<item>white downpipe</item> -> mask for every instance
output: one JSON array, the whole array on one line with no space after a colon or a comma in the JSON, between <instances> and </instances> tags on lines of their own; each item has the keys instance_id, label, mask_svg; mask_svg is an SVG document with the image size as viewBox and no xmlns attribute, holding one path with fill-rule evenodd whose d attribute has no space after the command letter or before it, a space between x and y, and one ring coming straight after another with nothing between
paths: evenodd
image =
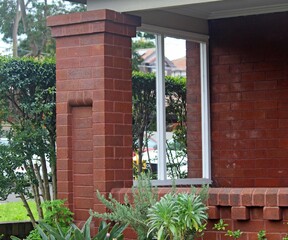
<instances>
[{"instance_id":1,"label":"white downpipe","mask_svg":"<svg viewBox=\"0 0 288 240\"><path fill-rule=\"evenodd\" d=\"M208 60L208 54L207 47L208 49L207 43L200 43L200 51L201 73L201 114L202 122L201 120L202 134L202 178L207 179L211 179L211 148L210 125L210 104L209 83Z\"/></svg>"},{"instance_id":2,"label":"white downpipe","mask_svg":"<svg viewBox=\"0 0 288 240\"><path fill-rule=\"evenodd\" d=\"M158 33L156 36L156 97L157 123L157 132L158 148L157 146L158 154L158 180L166 180L166 127L165 104L165 83L164 52L164 36Z\"/></svg>"}]
</instances>

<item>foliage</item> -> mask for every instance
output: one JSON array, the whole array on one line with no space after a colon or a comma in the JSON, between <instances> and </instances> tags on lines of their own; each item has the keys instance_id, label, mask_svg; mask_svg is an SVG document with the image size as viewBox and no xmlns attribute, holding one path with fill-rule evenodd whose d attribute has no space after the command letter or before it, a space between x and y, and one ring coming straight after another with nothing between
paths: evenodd
<instances>
[{"instance_id":1,"label":"foliage","mask_svg":"<svg viewBox=\"0 0 288 240\"><path fill-rule=\"evenodd\" d=\"M143 39L136 40L132 42L132 48L133 50L133 46L135 50L140 49L156 48L155 47L155 43L149 40L145 39L141 38Z\"/></svg>"},{"instance_id":2,"label":"foliage","mask_svg":"<svg viewBox=\"0 0 288 240\"><path fill-rule=\"evenodd\" d=\"M27 210L33 224L35 225L35 220L31 212L27 203L27 198L34 197L36 204L39 218L43 219L43 212L41 208L40 192L43 200L51 200L49 188L49 174L48 169L51 168L51 175L53 187L53 193L56 197L56 166L55 143L56 137L55 84L55 64L53 60L45 60L37 61L33 59L24 59L0 58L0 125L8 123L10 128L8 132L4 133L8 139L9 145L0 145L0 157L1 161L0 170L0 198L5 199L10 193L14 193L20 197L24 205Z\"/></svg>"},{"instance_id":3,"label":"foliage","mask_svg":"<svg viewBox=\"0 0 288 240\"><path fill-rule=\"evenodd\" d=\"M55 54L55 42L51 37L50 29L46 26L46 18L51 15L62 14L70 12L80 11L84 11L84 5L79 5L64 3L61 1L50 1L44 0L40 1L36 0L7 0L1 1L0 8L0 30L3 35L2 40L8 43L13 42L13 56L22 56L26 55L33 56L38 56L42 54ZM19 51L16 50L19 45Z\"/></svg>"},{"instance_id":4,"label":"foliage","mask_svg":"<svg viewBox=\"0 0 288 240\"><path fill-rule=\"evenodd\" d=\"M69 208L64 205L65 201L66 200L55 199L57 200L49 201L45 201L42 205L45 211L44 219L43 221L48 224L54 227L56 222L62 227L64 227L68 226L72 223L73 219L73 215L74 215Z\"/></svg>"},{"instance_id":5,"label":"foliage","mask_svg":"<svg viewBox=\"0 0 288 240\"><path fill-rule=\"evenodd\" d=\"M107 199L97 191L97 196L100 201L110 210L108 213L102 213L94 212L93 215L95 217L117 222L130 225L130 227L134 229L138 236L138 240L145 240L148 231L148 227L146 221L147 220L148 208L152 206L157 202L158 196L157 189L152 187L148 176L141 174L139 177L137 187L132 187L132 196L130 200L126 194L124 200L124 204L120 202L113 198L111 194L110 194L108 199Z\"/></svg>"},{"instance_id":6,"label":"foliage","mask_svg":"<svg viewBox=\"0 0 288 240\"><path fill-rule=\"evenodd\" d=\"M42 205L43 208L45 213L44 218L42 222L50 226L55 228L58 226L64 231L68 231L70 225L72 224L73 220L73 214L70 210L69 208L64 205L65 200L61 200L57 200L49 201L45 201ZM32 230L26 240L41 240L41 237L38 228L34 228L36 229Z\"/></svg>"},{"instance_id":7,"label":"foliage","mask_svg":"<svg viewBox=\"0 0 288 240\"><path fill-rule=\"evenodd\" d=\"M150 40L155 39L155 35L152 33L145 32L139 31L138 30L136 34L138 38L143 39L149 40L152 41Z\"/></svg>"},{"instance_id":8,"label":"foliage","mask_svg":"<svg viewBox=\"0 0 288 240\"><path fill-rule=\"evenodd\" d=\"M177 194L173 193L168 193L158 202L154 205L148 210L148 224L149 228L148 235L152 234L153 235L155 234L159 240L166 239L178 239L176 240L192 239L199 230L203 231L202 230L203 225L207 219L207 214L206 212L207 208L204 204L200 196L193 193L181 193Z\"/></svg>"},{"instance_id":9,"label":"foliage","mask_svg":"<svg viewBox=\"0 0 288 240\"><path fill-rule=\"evenodd\" d=\"M145 132L147 133L151 125L155 122L156 110L156 82L154 74L148 74L140 72L133 72L132 79L132 108L133 126L132 130L133 136L133 147L134 151L138 153L139 157L138 172L139 175L142 171L142 153L144 149L144 141L145 135L144 137Z\"/></svg>"},{"instance_id":10,"label":"foliage","mask_svg":"<svg viewBox=\"0 0 288 240\"><path fill-rule=\"evenodd\" d=\"M90 239L97 240L123 240L123 232L127 226L123 225L115 224L110 231L110 225L103 221L101 222L99 227L98 232L94 237L91 237L90 230L90 225L92 220L91 216L85 223L81 230L75 224L71 224L70 228L67 231L64 227L64 230L58 223L54 224L57 226L50 225L44 222L40 222L37 228L41 236L41 240L92 240ZM12 240L21 240L13 236L12 236Z\"/></svg>"},{"instance_id":11,"label":"foliage","mask_svg":"<svg viewBox=\"0 0 288 240\"><path fill-rule=\"evenodd\" d=\"M23 207L23 203L20 201L16 202L14 202L4 203L0 204L0 222L4 222L19 221L29 220L29 217L27 216L27 212L25 208ZM28 201L28 203L34 216L36 217L37 215L36 205L34 201Z\"/></svg>"},{"instance_id":12,"label":"foliage","mask_svg":"<svg viewBox=\"0 0 288 240\"><path fill-rule=\"evenodd\" d=\"M178 77L166 76L165 81L165 93L167 101L167 108L166 110L167 114L166 118L167 118L168 123L176 123L174 122L180 123L178 124L182 126L185 124L186 120L187 111L186 106L186 78L182 77Z\"/></svg>"},{"instance_id":13,"label":"foliage","mask_svg":"<svg viewBox=\"0 0 288 240\"><path fill-rule=\"evenodd\" d=\"M138 71L139 70L139 66L143 61L143 60L137 51L138 49L155 48L155 45L153 41L151 40L155 38L154 34L152 34L144 32L137 32L137 37L133 39L132 44L132 68L134 71Z\"/></svg>"},{"instance_id":14,"label":"foliage","mask_svg":"<svg viewBox=\"0 0 288 240\"><path fill-rule=\"evenodd\" d=\"M257 235L257 240L267 240L266 235L266 231L262 230L260 230Z\"/></svg>"},{"instance_id":15,"label":"foliage","mask_svg":"<svg viewBox=\"0 0 288 240\"><path fill-rule=\"evenodd\" d=\"M139 158L138 171L139 175L142 171L142 154L147 145L144 140L148 138L149 131L155 130L156 118L156 78L154 74L150 74L138 72L133 72L132 79L132 97L133 137L133 150L138 153ZM177 122L177 126L175 128L173 137L175 141L180 144L178 154L179 154L178 158L183 158L187 155L186 148L187 148L186 139L186 79L182 77L166 77L165 84L166 82L166 93L167 105L166 110L168 123L173 123ZM173 177L177 178L181 177L185 177L186 173L183 173L179 170L182 163L178 164L172 160L174 158L168 151L168 167L169 167Z\"/></svg>"},{"instance_id":16,"label":"foliage","mask_svg":"<svg viewBox=\"0 0 288 240\"><path fill-rule=\"evenodd\" d=\"M27 236L25 240L40 240L42 239L37 228L36 228L31 231L30 232L28 236Z\"/></svg>"},{"instance_id":17,"label":"foliage","mask_svg":"<svg viewBox=\"0 0 288 240\"><path fill-rule=\"evenodd\" d=\"M227 230L227 233L224 235L231 237L235 240L235 239L239 239L243 233L242 233L239 229L234 231L231 230Z\"/></svg>"},{"instance_id":18,"label":"foliage","mask_svg":"<svg viewBox=\"0 0 288 240\"><path fill-rule=\"evenodd\" d=\"M214 224L213 230L214 229L218 231L222 231L227 231L226 232L225 237L226 236L234 238L232 239L236 239L240 238L243 233L239 230L240 229L234 231L230 230L226 230L226 227L228 227L228 223L227 225L223 220L224 219L220 219L218 223ZM259 233L261 234L259 231L258 236L259 238ZM265 230L264 232L264 237L265 235Z\"/></svg>"},{"instance_id":19,"label":"foliage","mask_svg":"<svg viewBox=\"0 0 288 240\"><path fill-rule=\"evenodd\" d=\"M214 224L213 230L214 229L220 231L225 231L226 229L227 226L228 228L228 224L227 224L222 220L224 219L220 219L218 223Z\"/></svg>"},{"instance_id":20,"label":"foliage","mask_svg":"<svg viewBox=\"0 0 288 240\"><path fill-rule=\"evenodd\" d=\"M165 83L166 88L165 92L167 105L166 110L166 117L168 124L177 123L173 130L173 142L178 145L171 147L177 148L176 156L171 155L171 148L168 144L167 153L167 167L169 171L170 177L175 178L183 178L187 177L187 171L183 172L180 167L187 164L187 143L186 139L187 133L186 118L187 112L186 105L186 79L182 77L175 77L167 76Z\"/></svg>"}]
</instances>

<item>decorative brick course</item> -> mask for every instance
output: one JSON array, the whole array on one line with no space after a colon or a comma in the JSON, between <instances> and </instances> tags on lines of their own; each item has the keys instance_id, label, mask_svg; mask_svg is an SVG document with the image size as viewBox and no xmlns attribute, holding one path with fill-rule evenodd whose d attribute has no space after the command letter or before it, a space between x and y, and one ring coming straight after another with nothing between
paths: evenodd
<instances>
[{"instance_id":1,"label":"decorative brick course","mask_svg":"<svg viewBox=\"0 0 288 240\"><path fill-rule=\"evenodd\" d=\"M241 238L242 239L252 240L257 239L257 233L261 230L266 230L267 235L272 239L281 240L284 235L288 232L288 227L282 220L287 221L288 217L288 205L284 206L279 206L279 199L282 198L284 193L287 193L287 188L210 188L208 192L208 199L207 203L208 207L208 218L207 229L204 235L204 239L210 240L226 239L224 231L218 232L213 229L214 224L223 219L225 223L230 224L226 229L235 230L239 229L244 233ZM112 190L113 196L119 201L123 201L125 193L126 194L131 197L132 192L130 188L116 188ZM268 199L269 199L272 192L277 202L276 206L270 208ZM171 191L171 188L158 188L158 193L160 197ZM188 188L177 188L177 192L189 192L192 190ZM227 200L225 205L222 199L223 197L226 199L227 193L229 196L229 201ZM232 201L235 199L245 199L240 205L238 201ZM255 197L261 199L267 199L259 202L253 200ZM128 234L128 239L136 239L129 236Z\"/></svg>"}]
</instances>

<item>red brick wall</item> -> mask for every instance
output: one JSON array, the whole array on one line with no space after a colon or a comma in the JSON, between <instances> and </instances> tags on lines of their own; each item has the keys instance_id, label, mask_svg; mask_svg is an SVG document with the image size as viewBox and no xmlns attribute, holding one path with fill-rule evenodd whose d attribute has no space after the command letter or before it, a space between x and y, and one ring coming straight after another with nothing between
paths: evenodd
<instances>
[{"instance_id":1,"label":"red brick wall","mask_svg":"<svg viewBox=\"0 0 288 240\"><path fill-rule=\"evenodd\" d=\"M100 204L96 196L97 189L106 196L113 188L130 187L132 183L132 116L131 111L132 107L131 58L131 37L136 34L136 27L140 22L138 18L118 13L108 10L101 10L50 17L47 24L52 27L52 34L56 39L56 85L57 91L56 95L57 103L57 156L58 198L64 198L68 200L68 205L74 212L76 222L85 221L89 215L88 210L90 209L102 212L106 210L104 206Z\"/></svg>"},{"instance_id":2,"label":"red brick wall","mask_svg":"<svg viewBox=\"0 0 288 240\"><path fill-rule=\"evenodd\" d=\"M211 94L212 164L213 185L224 187L277 187L288 185L288 143L287 139L288 133L288 37L288 13L271 14L216 20L210 21L210 84ZM199 110L198 87L193 83L199 81L198 70L190 66L196 61L190 48L195 48L195 44L187 43L188 48L187 52L188 80L190 104L190 111L188 116L189 126L188 142L190 167L199 172L201 157L201 144L199 138L199 131L196 127L199 123ZM196 176L200 175L191 169L190 176Z\"/></svg>"},{"instance_id":3,"label":"red brick wall","mask_svg":"<svg viewBox=\"0 0 288 240\"><path fill-rule=\"evenodd\" d=\"M77 217L83 215L83 218L87 217L87 212L91 209L93 209L94 197L95 193L93 183L93 159L92 122L92 106L80 106L76 107L72 107L71 112L72 123L71 127L72 131L72 170L73 192L73 211Z\"/></svg>"},{"instance_id":4,"label":"red brick wall","mask_svg":"<svg viewBox=\"0 0 288 240\"><path fill-rule=\"evenodd\" d=\"M200 43L187 42L186 46L187 56L186 60L187 62L187 126L187 144L189 164L188 165L188 177L195 178L202 177L202 163L201 124L201 109L200 76Z\"/></svg>"}]
</instances>

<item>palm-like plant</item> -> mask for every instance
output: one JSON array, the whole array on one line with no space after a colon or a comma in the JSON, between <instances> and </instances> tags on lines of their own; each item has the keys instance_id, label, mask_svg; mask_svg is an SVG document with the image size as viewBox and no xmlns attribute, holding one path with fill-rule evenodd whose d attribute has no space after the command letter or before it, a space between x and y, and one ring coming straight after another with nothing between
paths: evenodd
<instances>
[{"instance_id":1,"label":"palm-like plant","mask_svg":"<svg viewBox=\"0 0 288 240\"><path fill-rule=\"evenodd\" d=\"M185 240L193 238L193 237L198 230L200 230L207 218L206 212L207 208L202 201L201 198L193 193L182 193L178 194L170 193L163 196L159 202L158 202L148 210L148 224L149 228L148 235L155 234L158 240L175 240Z\"/></svg>"},{"instance_id":2,"label":"palm-like plant","mask_svg":"<svg viewBox=\"0 0 288 240\"><path fill-rule=\"evenodd\" d=\"M42 240L48 240L124 240L123 234L122 234L127 225L123 225L115 224L110 230L110 223L108 224L104 221L101 222L99 227L98 232L94 237L91 237L90 229L90 225L92 220L91 216L85 223L81 230L73 223L68 230L61 228L57 222L55 227L41 221L37 227ZM20 240L19 238L15 237L11 237L12 240Z\"/></svg>"}]
</instances>

